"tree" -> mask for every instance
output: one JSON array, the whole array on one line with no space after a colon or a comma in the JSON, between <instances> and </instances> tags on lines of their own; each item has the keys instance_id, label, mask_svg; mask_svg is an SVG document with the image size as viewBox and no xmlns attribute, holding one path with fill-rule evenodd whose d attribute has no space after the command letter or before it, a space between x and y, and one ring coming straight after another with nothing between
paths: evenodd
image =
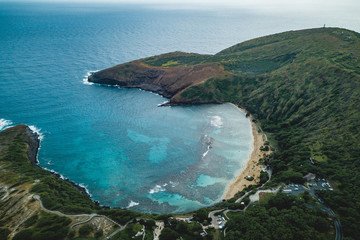
<instances>
[{"instance_id":1,"label":"tree","mask_svg":"<svg viewBox=\"0 0 360 240\"><path fill-rule=\"evenodd\" d=\"M79 235L83 237L87 236L88 235L93 231L93 227L91 225L87 224L83 225L82 227L80 227L79 231Z\"/></svg>"},{"instance_id":2,"label":"tree","mask_svg":"<svg viewBox=\"0 0 360 240\"><path fill-rule=\"evenodd\" d=\"M174 240L178 238L179 236L179 234L173 230L167 227L165 227L162 231L159 237L160 240Z\"/></svg>"}]
</instances>

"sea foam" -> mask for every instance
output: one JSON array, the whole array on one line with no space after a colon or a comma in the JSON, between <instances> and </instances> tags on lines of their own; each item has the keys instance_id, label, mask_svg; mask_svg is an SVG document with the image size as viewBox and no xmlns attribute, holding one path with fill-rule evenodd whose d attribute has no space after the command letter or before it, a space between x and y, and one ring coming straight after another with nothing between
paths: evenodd
<instances>
[{"instance_id":1,"label":"sea foam","mask_svg":"<svg viewBox=\"0 0 360 240\"><path fill-rule=\"evenodd\" d=\"M44 136L45 135L41 133L41 129L34 126L35 125L30 125L29 127L31 131L37 134L40 141L43 140Z\"/></svg>"},{"instance_id":2,"label":"sea foam","mask_svg":"<svg viewBox=\"0 0 360 240\"><path fill-rule=\"evenodd\" d=\"M1 118L0 121L0 131L4 130L9 127L11 126L12 122L9 120L8 120Z\"/></svg>"},{"instance_id":3,"label":"sea foam","mask_svg":"<svg viewBox=\"0 0 360 240\"><path fill-rule=\"evenodd\" d=\"M88 71L84 77L83 80L83 84L88 85L93 85L94 83L88 81L88 77L92 74L99 71L100 70L95 70L93 71Z\"/></svg>"},{"instance_id":4,"label":"sea foam","mask_svg":"<svg viewBox=\"0 0 360 240\"><path fill-rule=\"evenodd\" d=\"M156 185L154 188L150 189L149 193L151 194L156 193L163 191L166 191L166 189L160 185Z\"/></svg>"},{"instance_id":5,"label":"sea foam","mask_svg":"<svg viewBox=\"0 0 360 240\"><path fill-rule=\"evenodd\" d=\"M209 144L207 147L207 151L203 153L202 158L204 158L209 152L211 147Z\"/></svg>"},{"instance_id":6,"label":"sea foam","mask_svg":"<svg viewBox=\"0 0 360 240\"><path fill-rule=\"evenodd\" d=\"M131 200L128 206L126 207L129 208L139 205L139 203L137 202L135 202Z\"/></svg>"},{"instance_id":7,"label":"sea foam","mask_svg":"<svg viewBox=\"0 0 360 240\"><path fill-rule=\"evenodd\" d=\"M211 125L217 128L221 128L223 126L223 122L221 117L219 116L212 116L210 121Z\"/></svg>"}]
</instances>

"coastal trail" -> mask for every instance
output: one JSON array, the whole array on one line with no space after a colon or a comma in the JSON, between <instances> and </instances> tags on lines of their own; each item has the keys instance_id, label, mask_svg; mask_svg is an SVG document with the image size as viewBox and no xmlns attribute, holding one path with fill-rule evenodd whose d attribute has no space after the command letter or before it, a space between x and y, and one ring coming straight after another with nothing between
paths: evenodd
<instances>
[{"instance_id":1,"label":"coastal trail","mask_svg":"<svg viewBox=\"0 0 360 240\"><path fill-rule=\"evenodd\" d=\"M104 239L109 239L114 236L119 232L125 229L126 227L133 219L132 219L125 224L121 225L113 220L104 215L100 215L96 213L86 214L76 214L70 215L72 214L66 214L59 211L54 210L50 210L44 207L43 203L39 195L36 194L31 197L39 202L39 204L42 210L48 213L55 214L62 216L71 218L75 222L75 218L82 217L87 217L87 219L74 223L70 225L69 232L75 227L89 222L95 218L103 218L106 220L119 227L116 231L113 232L109 235L104 238Z\"/></svg>"}]
</instances>

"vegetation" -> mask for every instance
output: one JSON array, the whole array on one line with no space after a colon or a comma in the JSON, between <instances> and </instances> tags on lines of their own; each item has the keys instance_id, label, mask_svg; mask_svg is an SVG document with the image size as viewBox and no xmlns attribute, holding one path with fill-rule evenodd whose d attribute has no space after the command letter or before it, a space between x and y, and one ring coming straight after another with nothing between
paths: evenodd
<instances>
[{"instance_id":1,"label":"vegetation","mask_svg":"<svg viewBox=\"0 0 360 240\"><path fill-rule=\"evenodd\" d=\"M24 125L20 125L5 130L0 133L0 176L1 182L9 186L9 189L19 186L32 185L30 192L40 195L43 203L46 208L53 210L58 210L64 213L71 214L96 212L107 216L121 224L124 224L130 220L143 214L132 211L119 209L104 209L98 206L69 182L64 180L44 169L31 165L27 155L28 134ZM26 229L16 234L14 239L30 239L34 240L47 239L64 239L69 230L68 226L71 221L69 218L61 217L55 214L41 213L41 215L35 214L27 219L21 226ZM0 214L0 239L6 239L6 236L10 234L11 230L3 227L11 220L12 216ZM80 234L86 235L86 231L82 228ZM0 201L0 209L6 203ZM73 231L70 236L75 236ZM15 200L14 204L19 201ZM17 191L16 189L12 194Z\"/></svg>"},{"instance_id":2,"label":"vegetation","mask_svg":"<svg viewBox=\"0 0 360 240\"><path fill-rule=\"evenodd\" d=\"M0 142L8 142L7 147L0 156L0 161L8 171L3 171L1 176L3 181L14 186L26 183L33 183L35 180L40 181L31 188L31 192L35 193L40 195L45 207L52 210L59 210L65 213L73 214L76 213L87 213L99 209L92 201L79 191L70 183L59 178L48 171L31 165L27 157L26 136L24 129L25 126L21 126L2 131L0 137Z\"/></svg>"},{"instance_id":3,"label":"vegetation","mask_svg":"<svg viewBox=\"0 0 360 240\"><path fill-rule=\"evenodd\" d=\"M276 151L261 161L273 169L272 181L266 184L273 186L283 183L294 183L303 184L305 175L310 172L322 178L327 178L332 184L335 191L321 191L317 193L336 213L343 227L344 235L347 240L356 239L360 236L360 166L360 110L359 106L360 92L360 34L349 30L334 28L323 28L288 32L259 38L241 43L214 55L189 54L177 52L153 57L140 60L141 64L151 67L173 68L218 62L226 71L224 73L183 89L170 100L174 103L195 104L214 102L231 102L246 109L252 116L254 120L270 137L269 141L276 144ZM326 213L307 205L315 203L308 194L303 194L302 199L277 194L249 207L244 212L234 213L227 226L227 239L328 239L333 229ZM40 195L47 208L69 213L97 212L106 215L122 224L142 215L135 212L118 209L102 209L87 198L70 184L44 170L31 166L26 155L26 146L24 142L24 133L15 128L3 131L0 135L0 142L4 142L5 149L0 147L1 165L6 171L1 171L1 180L14 186L25 183L33 183L36 179L41 180L32 187L31 191ZM198 239L202 227L196 222L189 224L172 219L170 215L146 216L149 218L165 221L165 227L159 239ZM52 229L60 236L67 229L68 221L58 217L59 225L54 229L55 219L43 214L37 218L30 219L24 223L27 229L14 236L18 239L30 239ZM131 223L125 230L118 233L116 239L132 239L144 223ZM218 207L237 209L243 209L244 205L235 203L235 198L222 203ZM194 219L206 224L208 209L202 209L195 212ZM251 185L245 191L238 193L236 197L244 195L246 191L253 191L257 186ZM50 227L39 224L44 217L50 220ZM7 236L10 231L6 228L0 228L0 236ZM267 174L261 173L260 185L267 181ZM126 72L117 74L129 74L137 69L129 67ZM151 221L146 227L146 232L155 226ZM248 196L241 200L246 204L250 201ZM271 147L266 143L262 150L266 151Z\"/></svg>"},{"instance_id":4,"label":"vegetation","mask_svg":"<svg viewBox=\"0 0 360 240\"><path fill-rule=\"evenodd\" d=\"M189 240L202 239L201 235L199 234L203 231L201 226L198 222L187 223L183 221L176 221L178 220L172 218L165 222L165 227L160 236L160 240L171 240L180 238L180 237L185 240Z\"/></svg>"},{"instance_id":5,"label":"vegetation","mask_svg":"<svg viewBox=\"0 0 360 240\"><path fill-rule=\"evenodd\" d=\"M34 227L28 228L16 234L13 239L16 240L61 240L65 238L69 229L68 225L72 222L69 218L59 216L54 214L50 214L43 212L38 220L36 220L36 224Z\"/></svg>"},{"instance_id":6,"label":"vegetation","mask_svg":"<svg viewBox=\"0 0 360 240\"><path fill-rule=\"evenodd\" d=\"M318 177L330 179L334 186L334 191L319 193L325 202L340 216L345 236L349 239L356 239L360 233L360 222L355 220L360 218L360 208L357 202L360 197L360 127L359 123L360 111L357 100L360 99L360 43L359 34L348 30L332 28L325 28L283 33L252 40L236 45L213 56L212 60L222 63L231 74L225 79L210 79L202 84L188 88L181 95L183 101L200 103L209 102L231 102L248 110L253 116L255 120L272 139L277 142L278 148L266 162L273 168L273 182L304 183L303 176L310 172L315 173ZM314 164L311 163L310 158L314 159Z\"/></svg>"},{"instance_id":7,"label":"vegetation","mask_svg":"<svg viewBox=\"0 0 360 240\"><path fill-rule=\"evenodd\" d=\"M293 196L289 196L281 193L271 198L267 201L262 201L251 206L245 212L234 213L227 224L228 230L225 239L234 240L249 239L270 240L272 239L277 240L300 239L298 240L309 239L331 239L329 233L332 229L331 226L331 222L327 217L327 213L315 208L309 208L304 202Z\"/></svg>"},{"instance_id":8,"label":"vegetation","mask_svg":"<svg viewBox=\"0 0 360 240\"><path fill-rule=\"evenodd\" d=\"M124 224L133 219L134 218L139 217L142 215L141 213L129 210L117 209L102 209L104 210L100 210L96 213L103 215L105 215L112 219L120 224Z\"/></svg>"},{"instance_id":9,"label":"vegetation","mask_svg":"<svg viewBox=\"0 0 360 240\"><path fill-rule=\"evenodd\" d=\"M7 228L0 228L0 239L7 239L8 235L12 232Z\"/></svg>"},{"instance_id":10,"label":"vegetation","mask_svg":"<svg viewBox=\"0 0 360 240\"><path fill-rule=\"evenodd\" d=\"M261 171L260 174L260 183L261 185L267 182L269 178L268 173L264 171Z\"/></svg>"},{"instance_id":11,"label":"vegetation","mask_svg":"<svg viewBox=\"0 0 360 240\"><path fill-rule=\"evenodd\" d=\"M89 235L93 230L93 229L92 225L86 224L82 226L79 229L79 234L81 237L85 237Z\"/></svg>"},{"instance_id":12,"label":"vegetation","mask_svg":"<svg viewBox=\"0 0 360 240\"><path fill-rule=\"evenodd\" d=\"M191 53L175 52L174 53L166 54L161 55L148 58L146 58L143 62L151 66L162 67L167 67L186 66L193 65L203 63L211 57L211 55L203 55Z\"/></svg>"}]
</instances>

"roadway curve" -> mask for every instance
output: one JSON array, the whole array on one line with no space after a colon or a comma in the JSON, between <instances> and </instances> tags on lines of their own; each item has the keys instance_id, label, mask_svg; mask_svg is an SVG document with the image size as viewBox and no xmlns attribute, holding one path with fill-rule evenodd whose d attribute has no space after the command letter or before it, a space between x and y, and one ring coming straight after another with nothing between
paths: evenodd
<instances>
[{"instance_id":1,"label":"roadway curve","mask_svg":"<svg viewBox=\"0 0 360 240\"><path fill-rule=\"evenodd\" d=\"M224 211L226 209L219 209L221 210L216 210L209 212L208 217L212 219L211 224L212 222L212 226L216 229L219 229L219 225L215 216L216 213Z\"/></svg>"},{"instance_id":2,"label":"roadway curve","mask_svg":"<svg viewBox=\"0 0 360 240\"><path fill-rule=\"evenodd\" d=\"M68 214L65 214L59 211L50 210L44 207L44 206L39 195L33 195L33 199L37 200L39 203L42 210L48 213L56 214L61 216L70 217L87 217L89 218L85 220L77 223L72 224L69 229L69 233L73 227L86 223L90 221L95 217L102 217L106 219L119 227L119 229L118 229L108 236L104 238L104 240L109 239L115 235L119 232L125 229L126 227L132 220L129 221L123 226L111 219L104 215L99 215L95 213L89 214L76 214L72 215Z\"/></svg>"}]
</instances>

